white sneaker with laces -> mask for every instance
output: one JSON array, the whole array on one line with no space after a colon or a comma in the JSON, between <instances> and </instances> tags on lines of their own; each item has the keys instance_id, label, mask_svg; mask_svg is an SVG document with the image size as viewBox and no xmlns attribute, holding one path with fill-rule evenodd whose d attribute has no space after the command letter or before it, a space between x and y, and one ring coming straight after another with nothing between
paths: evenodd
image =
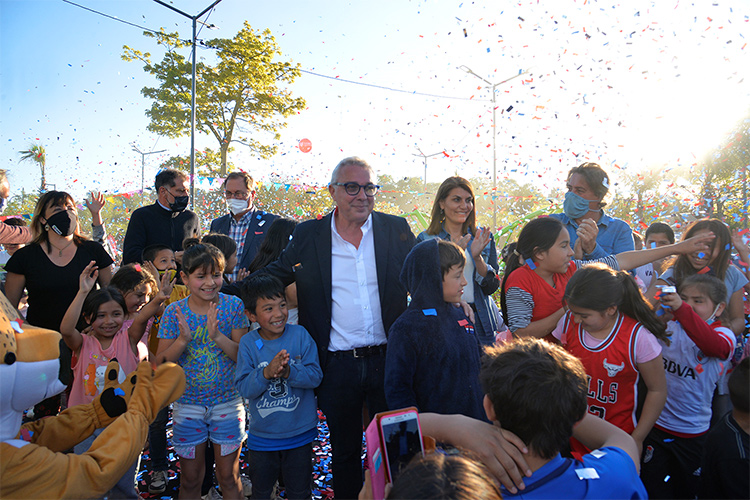
<instances>
[{"instance_id":1,"label":"white sneaker with laces","mask_svg":"<svg viewBox=\"0 0 750 500\"><path fill-rule=\"evenodd\" d=\"M155 470L151 472L150 477L150 483L148 489L149 493L156 494L162 493L166 490L168 482L168 476L166 471Z\"/></svg>"}]
</instances>

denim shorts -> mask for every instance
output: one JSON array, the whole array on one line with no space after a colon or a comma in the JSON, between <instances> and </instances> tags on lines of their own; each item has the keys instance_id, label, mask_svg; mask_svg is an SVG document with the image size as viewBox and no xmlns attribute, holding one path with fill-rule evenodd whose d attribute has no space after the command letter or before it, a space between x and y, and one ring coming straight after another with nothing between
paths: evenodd
<instances>
[{"instance_id":1,"label":"denim shorts","mask_svg":"<svg viewBox=\"0 0 750 500\"><path fill-rule=\"evenodd\" d=\"M192 448L209 440L213 443L227 447L240 446L246 437L245 428L245 408L242 398L237 398L226 402L211 406L174 403L173 408L173 442L176 450L181 449L185 450Z\"/></svg>"}]
</instances>

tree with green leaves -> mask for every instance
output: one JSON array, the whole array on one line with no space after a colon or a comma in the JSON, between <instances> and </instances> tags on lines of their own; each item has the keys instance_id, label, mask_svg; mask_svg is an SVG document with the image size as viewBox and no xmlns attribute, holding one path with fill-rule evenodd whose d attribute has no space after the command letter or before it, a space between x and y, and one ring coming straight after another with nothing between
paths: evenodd
<instances>
[{"instance_id":1,"label":"tree with green leaves","mask_svg":"<svg viewBox=\"0 0 750 500\"><path fill-rule=\"evenodd\" d=\"M31 161L35 163L40 167L41 175L40 192L46 192L46 174L45 170L46 164L46 150L43 145L35 143L31 143L26 150L18 151L22 155L20 161Z\"/></svg>"},{"instance_id":2,"label":"tree with green leaves","mask_svg":"<svg viewBox=\"0 0 750 500\"><path fill-rule=\"evenodd\" d=\"M206 41L202 45L215 51L216 65L200 62L196 65L196 129L214 137L219 145L220 163L211 174L222 177L228 173L227 156L234 142L247 146L251 153L267 159L277 152L277 146L271 143L280 138L279 130L285 126L287 117L304 109L305 99L293 96L286 86L300 76L299 64L277 59L281 52L270 30L253 30L248 22L233 38L219 38ZM173 138L185 135L190 129L191 107L191 82L192 64L178 51L190 45L189 41L181 40L176 33L167 33L162 29L160 33L144 32L145 37L153 38L166 52L161 62L152 64L150 53L137 50L125 45L122 58L127 61L143 61L144 71L154 76L160 83L158 87L144 87L141 92L145 97L155 100L146 114L151 120L147 130Z\"/></svg>"},{"instance_id":3,"label":"tree with green leaves","mask_svg":"<svg viewBox=\"0 0 750 500\"><path fill-rule=\"evenodd\" d=\"M206 148L202 151L196 149L195 156L195 165L196 175L206 177L211 177L218 176L219 171L218 168L221 163L221 153L210 148ZM190 168L190 155L185 156L177 155L171 157L159 165L159 170L170 168L179 170L189 172ZM230 161L227 164L228 171L232 169L233 165Z\"/></svg>"},{"instance_id":4,"label":"tree with green leaves","mask_svg":"<svg viewBox=\"0 0 750 500\"><path fill-rule=\"evenodd\" d=\"M746 118L737 123L733 129L725 136L720 145L707 155L699 165L701 192L701 199L707 215L720 218L731 215L734 220L729 222L737 226L747 226L747 171L750 164L750 110L747 111Z\"/></svg>"}]
</instances>

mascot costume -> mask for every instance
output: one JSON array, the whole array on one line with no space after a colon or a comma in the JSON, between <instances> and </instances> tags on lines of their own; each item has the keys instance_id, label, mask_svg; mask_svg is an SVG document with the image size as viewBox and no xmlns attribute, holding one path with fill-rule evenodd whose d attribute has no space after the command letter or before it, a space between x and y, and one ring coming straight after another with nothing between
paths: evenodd
<instances>
[{"instance_id":1,"label":"mascot costume","mask_svg":"<svg viewBox=\"0 0 750 500\"><path fill-rule=\"evenodd\" d=\"M122 383L118 383L119 365L114 359L107 365L105 390L91 403L71 407L57 416L22 425L23 411L38 402L63 391L70 377L70 360L60 360L61 335L57 332L21 324L16 311L0 293L0 485L0 498L99 498L113 487L139 455L146 440L149 425L158 411L180 397L185 389L185 376L182 368L172 363L164 363L154 371L148 362L143 362ZM88 437L97 429L106 427L86 453L79 455L63 453Z\"/></svg>"}]
</instances>

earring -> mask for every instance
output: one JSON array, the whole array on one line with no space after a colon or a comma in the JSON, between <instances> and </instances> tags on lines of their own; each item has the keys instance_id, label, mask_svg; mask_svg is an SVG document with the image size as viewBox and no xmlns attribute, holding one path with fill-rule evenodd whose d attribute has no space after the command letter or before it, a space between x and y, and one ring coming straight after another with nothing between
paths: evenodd
<instances>
[{"instance_id":1,"label":"earring","mask_svg":"<svg viewBox=\"0 0 750 500\"><path fill-rule=\"evenodd\" d=\"M440 217L444 219L445 217L445 213L443 208L441 208L440 211Z\"/></svg>"},{"instance_id":2,"label":"earring","mask_svg":"<svg viewBox=\"0 0 750 500\"><path fill-rule=\"evenodd\" d=\"M50 224L45 224L44 228L45 228L46 231L49 231L51 229L49 225Z\"/></svg>"}]
</instances>

